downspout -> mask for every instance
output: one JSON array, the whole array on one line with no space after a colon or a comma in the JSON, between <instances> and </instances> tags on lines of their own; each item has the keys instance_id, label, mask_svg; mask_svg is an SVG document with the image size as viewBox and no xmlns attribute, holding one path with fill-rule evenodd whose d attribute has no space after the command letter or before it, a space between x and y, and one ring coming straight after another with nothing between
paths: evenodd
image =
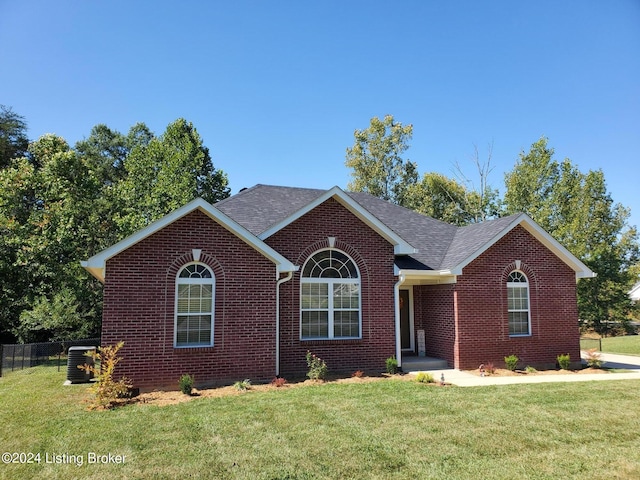
<instances>
[{"instance_id":1,"label":"downspout","mask_svg":"<svg viewBox=\"0 0 640 480\"><path fill-rule=\"evenodd\" d=\"M293 271L287 272L287 276L282 278L277 281L276 290L276 331L276 335L275 368L276 376L279 376L280 372L280 321L279 317L280 311L280 285L285 282L291 280L293 276Z\"/></svg>"},{"instance_id":2,"label":"downspout","mask_svg":"<svg viewBox=\"0 0 640 480\"><path fill-rule=\"evenodd\" d=\"M400 287L405 281L405 275L399 273L399 280L395 283L394 288L395 317L395 332L396 344L395 348L396 352L396 358L398 362L398 367L402 367L402 357L401 340L400 317L400 310L399 291Z\"/></svg>"}]
</instances>

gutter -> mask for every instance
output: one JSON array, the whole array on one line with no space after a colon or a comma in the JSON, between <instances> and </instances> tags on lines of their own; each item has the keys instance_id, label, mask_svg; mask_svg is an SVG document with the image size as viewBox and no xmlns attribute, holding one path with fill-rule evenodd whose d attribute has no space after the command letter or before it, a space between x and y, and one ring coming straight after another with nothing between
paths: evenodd
<instances>
[{"instance_id":1,"label":"gutter","mask_svg":"<svg viewBox=\"0 0 640 480\"><path fill-rule=\"evenodd\" d=\"M280 309L280 285L285 282L291 280L293 276L293 271L288 271L287 276L278 280L276 286L276 329L275 336L276 334L275 342L276 348L275 357L276 355L275 364L275 369L276 377L280 375L280 321L279 317Z\"/></svg>"}]
</instances>

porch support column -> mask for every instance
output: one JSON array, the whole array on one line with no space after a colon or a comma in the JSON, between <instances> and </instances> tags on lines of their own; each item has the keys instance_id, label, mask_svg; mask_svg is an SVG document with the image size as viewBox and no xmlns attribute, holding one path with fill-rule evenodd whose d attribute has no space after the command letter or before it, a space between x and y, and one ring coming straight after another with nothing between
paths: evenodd
<instances>
[{"instance_id":1,"label":"porch support column","mask_svg":"<svg viewBox=\"0 0 640 480\"><path fill-rule=\"evenodd\" d=\"M401 368L402 364L401 330L400 305L400 286L404 284L405 280L405 276L401 274L398 281L394 287L394 296L395 318L395 355L398 362L398 366Z\"/></svg>"}]
</instances>

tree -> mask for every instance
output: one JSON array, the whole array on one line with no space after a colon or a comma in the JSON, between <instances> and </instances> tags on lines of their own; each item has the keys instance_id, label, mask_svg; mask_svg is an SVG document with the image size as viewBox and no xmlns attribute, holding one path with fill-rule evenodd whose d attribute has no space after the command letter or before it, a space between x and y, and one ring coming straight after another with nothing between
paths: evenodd
<instances>
[{"instance_id":1,"label":"tree","mask_svg":"<svg viewBox=\"0 0 640 480\"><path fill-rule=\"evenodd\" d=\"M11 160L25 156L27 152L29 141L26 133L27 129L27 125L23 117L13 112L11 108L4 105L0 105L0 169L6 167L10 164Z\"/></svg>"},{"instance_id":2,"label":"tree","mask_svg":"<svg viewBox=\"0 0 640 480\"><path fill-rule=\"evenodd\" d=\"M425 173L421 180L408 188L406 206L420 213L445 222L457 225L465 225L471 223L474 219L468 208L468 201L471 194L464 186L455 180L435 172Z\"/></svg>"},{"instance_id":3,"label":"tree","mask_svg":"<svg viewBox=\"0 0 640 480\"><path fill-rule=\"evenodd\" d=\"M145 226L198 197L202 197L210 203L214 203L229 196L228 179L224 172L214 168L208 149L204 146L198 133L191 123L183 119L178 119L167 127L166 131L159 137L154 137L145 145L136 145L124 161L125 177L114 187L115 197L119 203L115 219L119 224L123 235L127 235Z\"/></svg>"},{"instance_id":4,"label":"tree","mask_svg":"<svg viewBox=\"0 0 640 480\"><path fill-rule=\"evenodd\" d=\"M375 196L402 206L406 205L408 201L407 194L409 187L418 181L417 165L410 161L402 159L402 155L408 148L408 143L412 136L413 129L412 125L403 126L400 122L395 122L392 115L386 115L383 120L373 117L368 128L363 130L355 130L354 134L355 142L352 148L347 149L345 165L352 169L351 175L353 179L348 185L348 190L366 192Z\"/></svg>"},{"instance_id":5,"label":"tree","mask_svg":"<svg viewBox=\"0 0 640 480\"><path fill-rule=\"evenodd\" d=\"M529 153L522 153L513 170L505 175L506 192L504 200L507 213L525 212L598 275L596 278L578 282L578 302L580 318L583 326L592 327L600 332L605 332L612 323L625 321L631 306L626 294L634 280L629 270L638 259L638 237L636 229L628 225L629 211L619 204L615 204L607 190L604 174L601 170L582 173L569 159L559 162L553 159L554 149L547 147L547 138L542 138L533 144Z\"/></svg>"}]
</instances>

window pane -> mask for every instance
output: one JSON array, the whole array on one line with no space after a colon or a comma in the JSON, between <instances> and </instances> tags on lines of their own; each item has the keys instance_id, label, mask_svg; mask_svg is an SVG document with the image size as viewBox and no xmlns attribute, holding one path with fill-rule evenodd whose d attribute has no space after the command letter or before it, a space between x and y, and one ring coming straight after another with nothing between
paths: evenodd
<instances>
[{"instance_id":1,"label":"window pane","mask_svg":"<svg viewBox=\"0 0 640 480\"><path fill-rule=\"evenodd\" d=\"M359 309L359 285L350 283L337 283L333 285L334 304L334 308L339 309L345 308L348 309Z\"/></svg>"},{"instance_id":2,"label":"window pane","mask_svg":"<svg viewBox=\"0 0 640 480\"><path fill-rule=\"evenodd\" d=\"M529 335L528 312L524 312L509 312L509 335Z\"/></svg>"},{"instance_id":3,"label":"window pane","mask_svg":"<svg viewBox=\"0 0 640 480\"><path fill-rule=\"evenodd\" d=\"M328 338L328 312L324 311L302 311L302 338Z\"/></svg>"},{"instance_id":4,"label":"window pane","mask_svg":"<svg viewBox=\"0 0 640 480\"><path fill-rule=\"evenodd\" d=\"M334 313L334 337L359 337L359 311L338 311Z\"/></svg>"},{"instance_id":5,"label":"window pane","mask_svg":"<svg viewBox=\"0 0 640 480\"><path fill-rule=\"evenodd\" d=\"M301 303L303 309L328 309L328 284L318 283L302 283L302 292Z\"/></svg>"}]
</instances>

